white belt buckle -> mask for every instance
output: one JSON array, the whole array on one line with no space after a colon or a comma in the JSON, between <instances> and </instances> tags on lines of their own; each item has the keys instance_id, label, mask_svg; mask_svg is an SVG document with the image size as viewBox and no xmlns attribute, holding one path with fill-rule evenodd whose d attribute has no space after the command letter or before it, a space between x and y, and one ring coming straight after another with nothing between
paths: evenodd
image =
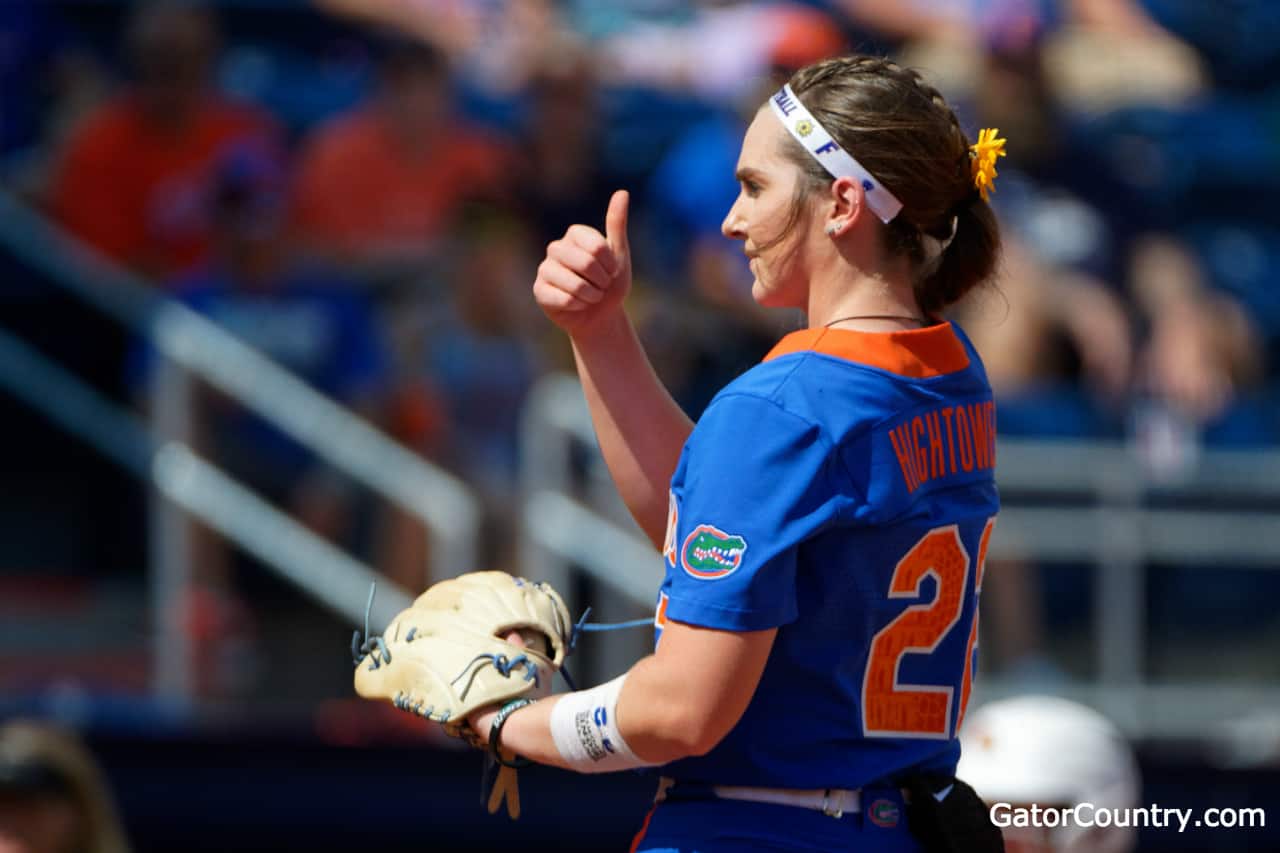
<instances>
[{"instance_id":1,"label":"white belt buckle","mask_svg":"<svg viewBox=\"0 0 1280 853\"><path fill-rule=\"evenodd\" d=\"M830 802L830 789L825 789L823 793L822 807L821 810L824 815L838 819L843 816L843 810L832 806Z\"/></svg>"}]
</instances>

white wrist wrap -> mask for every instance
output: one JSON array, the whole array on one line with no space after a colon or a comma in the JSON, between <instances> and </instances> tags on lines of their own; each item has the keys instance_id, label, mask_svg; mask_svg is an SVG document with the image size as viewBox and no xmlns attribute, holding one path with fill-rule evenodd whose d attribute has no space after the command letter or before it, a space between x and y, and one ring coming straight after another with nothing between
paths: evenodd
<instances>
[{"instance_id":1,"label":"white wrist wrap","mask_svg":"<svg viewBox=\"0 0 1280 853\"><path fill-rule=\"evenodd\" d=\"M652 766L634 754L623 739L618 726L616 709L618 699L626 674L589 690L568 693L560 697L552 709L550 727L555 744L562 758L575 770L585 773L597 773Z\"/></svg>"}]
</instances>

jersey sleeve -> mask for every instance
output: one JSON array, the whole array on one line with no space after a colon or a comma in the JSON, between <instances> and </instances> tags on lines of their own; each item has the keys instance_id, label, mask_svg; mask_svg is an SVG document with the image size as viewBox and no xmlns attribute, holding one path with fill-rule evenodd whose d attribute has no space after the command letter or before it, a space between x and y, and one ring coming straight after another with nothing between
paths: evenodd
<instances>
[{"instance_id":1,"label":"jersey sleeve","mask_svg":"<svg viewBox=\"0 0 1280 853\"><path fill-rule=\"evenodd\" d=\"M672 503L664 554L667 569L663 589L667 619L723 630L761 630L786 624L797 619L796 570L798 545L841 512L838 465L829 440L819 426L762 397L745 394L718 397L706 410L687 442L672 483Z\"/></svg>"}]
</instances>

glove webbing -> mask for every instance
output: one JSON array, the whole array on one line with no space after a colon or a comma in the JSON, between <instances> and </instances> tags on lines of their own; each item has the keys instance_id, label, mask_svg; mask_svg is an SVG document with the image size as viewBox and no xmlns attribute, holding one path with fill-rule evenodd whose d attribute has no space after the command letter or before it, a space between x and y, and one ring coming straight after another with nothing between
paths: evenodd
<instances>
[{"instance_id":1,"label":"glove webbing","mask_svg":"<svg viewBox=\"0 0 1280 853\"><path fill-rule=\"evenodd\" d=\"M494 813L505 799L511 818L519 818L520 805L515 768L508 766L500 766L486 750L484 768L482 772L482 800L490 813ZM369 623L377 586L375 580L371 585L366 607L363 633L358 628L353 634L351 647L354 663L358 666L366 656L372 655L372 665L375 669L383 663L391 664L392 656L381 635L370 634ZM538 683L537 667L524 654L511 659L502 654L482 653L473 658L453 680L454 684L470 672L471 679L461 693L465 695L480 668L477 662L486 662L495 667L504 677L510 677L515 667L523 667L525 680ZM652 625L653 619L645 618L615 623L587 623L592 608L587 607L570 633L565 654L566 658L573 653L581 634L627 629ZM570 690L578 690L566 667L562 665L559 670ZM406 642L412 642L414 628L406 636Z\"/></svg>"}]
</instances>

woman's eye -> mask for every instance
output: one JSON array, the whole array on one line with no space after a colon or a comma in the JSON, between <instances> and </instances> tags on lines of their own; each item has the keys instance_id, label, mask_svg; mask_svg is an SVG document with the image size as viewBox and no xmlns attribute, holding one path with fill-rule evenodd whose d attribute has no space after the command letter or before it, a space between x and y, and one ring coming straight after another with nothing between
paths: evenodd
<instances>
[{"instance_id":1,"label":"woman's eye","mask_svg":"<svg viewBox=\"0 0 1280 853\"><path fill-rule=\"evenodd\" d=\"M761 187L753 181L743 181L742 184L744 190L748 196L753 197L758 196Z\"/></svg>"}]
</instances>

